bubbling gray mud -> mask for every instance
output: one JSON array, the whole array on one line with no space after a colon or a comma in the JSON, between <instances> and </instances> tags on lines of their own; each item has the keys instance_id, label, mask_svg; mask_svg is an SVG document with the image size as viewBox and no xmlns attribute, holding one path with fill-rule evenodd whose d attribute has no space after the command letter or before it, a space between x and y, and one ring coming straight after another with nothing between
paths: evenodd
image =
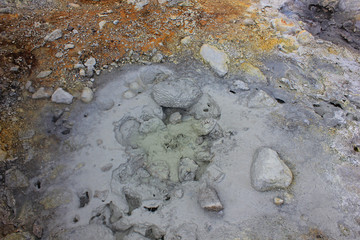
<instances>
[{"instance_id":1,"label":"bubbling gray mud","mask_svg":"<svg viewBox=\"0 0 360 240\"><path fill-rule=\"evenodd\" d=\"M296 240L313 228L321 229L327 235L339 240L343 236L338 223L354 228L347 214L342 211L338 188L334 185L332 165L338 159L328 148L329 138L321 132L321 127L326 125L315 112L296 101L296 96L288 92L286 102L275 99L276 91L270 86L249 83L249 87L236 89L240 80L236 78L221 79L216 77L196 62L189 65L158 65L129 67L118 73L112 73L97 91L94 102L88 105L80 105L73 111L75 124L69 138L64 143L63 148L72 152L61 155L61 164L67 164L58 184L48 189L42 204L50 208L57 204L55 218L49 222L45 235L50 239L271 239L284 239L291 235ZM293 173L293 182L289 187L262 192L256 191L251 184L250 168L255 154L263 146L275 150ZM202 93L186 106L162 107L152 97L154 85L166 81L171 82L185 77L191 80ZM285 203L279 206L272 202L275 197L281 198Z\"/></svg>"}]
</instances>

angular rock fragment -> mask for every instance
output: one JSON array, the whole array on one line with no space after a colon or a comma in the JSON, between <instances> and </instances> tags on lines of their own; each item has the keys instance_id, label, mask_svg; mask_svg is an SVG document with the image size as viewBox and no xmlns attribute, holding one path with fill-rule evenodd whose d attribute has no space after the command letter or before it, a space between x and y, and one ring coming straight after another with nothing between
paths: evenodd
<instances>
[{"instance_id":1,"label":"angular rock fragment","mask_svg":"<svg viewBox=\"0 0 360 240\"><path fill-rule=\"evenodd\" d=\"M32 95L32 99L37 99L50 98L52 96L53 92L53 90L48 88L41 87Z\"/></svg>"},{"instance_id":2,"label":"angular rock fragment","mask_svg":"<svg viewBox=\"0 0 360 240\"><path fill-rule=\"evenodd\" d=\"M251 167L250 173L251 177L251 183L254 189L258 191L266 191L279 188L286 188L291 184L293 176L291 170L287 166L280 158L277 152L269 148L260 148L255 153Z\"/></svg>"},{"instance_id":3,"label":"angular rock fragment","mask_svg":"<svg viewBox=\"0 0 360 240\"><path fill-rule=\"evenodd\" d=\"M198 201L201 207L206 210L211 211L219 212L219 211L223 210L223 206L220 200L216 191L212 187L206 186L204 187L202 187L199 191Z\"/></svg>"},{"instance_id":4,"label":"angular rock fragment","mask_svg":"<svg viewBox=\"0 0 360 240\"><path fill-rule=\"evenodd\" d=\"M156 103L163 107L182 108L189 108L198 101L202 94L200 87L196 84L194 80L190 79L181 79L177 80L169 81L164 81L157 84L153 87L152 96Z\"/></svg>"},{"instance_id":5,"label":"angular rock fragment","mask_svg":"<svg viewBox=\"0 0 360 240\"><path fill-rule=\"evenodd\" d=\"M56 29L45 37L44 40L47 41L51 42L56 40L62 37L62 31L60 29Z\"/></svg>"},{"instance_id":6,"label":"angular rock fragment","mask_svg":"<svg viewBox=\"0 0 360 240\"><path fill-rule=\"evenodd\" d=\"M227 64L229 61L229 59L226 53L220 50L214 46L212 46L208 44L204 44L201 48L200 50L200 54L205 61L210 64L210 65L217 74L221 77L225 76L228 72L228 68Z\"/></svg>"},{"instance_id":7,"label":"angular rock fragment","mask_svg":"<svg viewBox=\"0 0 360 240\"><path fill-rule=\"evenodd\" d=\"M63 90L62 88L58 88L53 94L51 98L52 102L66 104L71 104L73 99L73 96L69 93Z\"/></svg>"},{"instance_id":8,"label":"angular rock fragment","mask_svg":"<svg viewBox=\"0 0 360 240\"><path fill-rule=\"evenodd\" d=\"M83 91L82 91L80 99L85 103L88 103L92 101L94 93L93 92L89 87L84 87Z\"/></svg>"},{"instance_id":9,"label":"angular rock fragment","mask_svg":"<svg viewBox=\"0 0 360 240\"><path fill-rule=\"evenodd\" d=\"M199 167L194 161L189 158L183 158L180 160L179 171L179 180L180 182L187 181L192 181L195 179L196 173Z\"/></svg>"},{"instance_id":10,"label":"angular rock fragment","mask_svg":"<svg viewBox=\"0 0 360 240\"><path fill-rule=\"evenodd\" d=\"M208 94L203 94L199 101L191 107L189 113L194 115L195 119L212 118L219 118L221 114L221 111L219 106L212 97Z\"/></svg>"},{"instance_id":11,"label":"angular rock fragment","mask_svg":"<svg viewBox=\"0 0 360 240\"><path fill-rule=\"evenodd\" d=\"M40 72L37 76L37 78L44 78L49 76L52 72L51 70L47 70L49 71L44 71Z\"/></svg>"}]
</instances>

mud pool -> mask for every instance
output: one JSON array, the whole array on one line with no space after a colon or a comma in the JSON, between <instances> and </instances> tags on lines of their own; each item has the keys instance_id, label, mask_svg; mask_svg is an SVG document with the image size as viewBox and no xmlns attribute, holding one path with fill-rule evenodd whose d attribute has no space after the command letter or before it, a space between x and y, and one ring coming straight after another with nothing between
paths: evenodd
<instances>
[{"instance_id":1,"label":"mud pool","mask_svg":"<svg viewBox=\"0 0 360 240\"><path fill-rule=\"evenodd\" d=\"M323 129L327 123L319 123L320 116L308 107L289 91L285 101L275 97L276 89L266 84L240 83L238 78L222 79L216 77L200 63L194 62L192 66L167 64L146 66L128 66L120 72L109 73L105 76L93 102L88 105L81 104L75 105L70 118L76 123L63 145L63 154L59 155L58 164L65 167L58 182L47 189L42 203L48 210L56 206L55 217L48 224L48 237L52 239L81 239L85 236L108 239L190 239L240 239L253 238L266 239L270 232L275 239L284 239L287 235L300 236L305 229L315 227L338 239L343 235L339 230L339 224L348 224L349 213L344 213L341 204L343 191L334 178L334 165L340 160L329 147L330 137ZM293 177L291 185L284 188L274 188L267 192L256 191L251 184L250 168L256 151L264 146L273 149L292 171ZM152 98L153 86L163 81L174 81L185 76L201 89L201 98L205 96L208 101L198 100L202 106L196 115L193 107L183 108L160 107ZM215 197L210 197L207 208L202 208L199 194L205 187L215 192ZM127 96L130 86L138 86L131 96ZM273 199L281 199L281 204L275 204Z\"/></svg>"}]
</instances>

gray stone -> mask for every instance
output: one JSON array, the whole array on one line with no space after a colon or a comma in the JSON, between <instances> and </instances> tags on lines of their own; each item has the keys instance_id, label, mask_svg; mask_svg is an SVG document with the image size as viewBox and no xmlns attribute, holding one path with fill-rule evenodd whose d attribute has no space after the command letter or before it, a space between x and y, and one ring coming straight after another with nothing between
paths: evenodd
<instances>
[{"instance_id":1,"label":"gray stone","mask_svg":"<svg viewBox=\"0 0 360 240\"><path fill-rule=\"evenodd\" d=\"M180 80L168 81L164 81L157 84L153 87L152 96L156 103L163 107L182 108L189 108L198 101L202 94L200 87L196 84L194 80L188 79L178 79Z\"/></svg>"},{"instance_id":2,"label":"gray stone","mask_svg":"<svg viewBox=\"0 0 360 240\"><path fill-rule=\"evenodd\" d=\"M10 68L10 71L13 72L17 72L21 69L20 68L19 66L14 66Z\"/></svg>"},{"instance_id":3,"label":"gray stone","mask_svg":"<svg viewBox=\"0 0 360 240\"><path fill-rule=\"evenodd\" d=\"M104 110L102 111L107 111L113 108L114 104L115 104L113 100L110 98L97 98L96 102L99 109Z\"/></svg>"},{"instance_id":4,"label":"gray stone","mask_svg":"<svg viewBox=\"0 0 360 240\"><path fill-rule=\"evenodd\" d=\"M85 69L85 66L82 64L79 63L74 65L74 69Z\"/></svg>"},{"instance_id":5,"label":"gray stone","mask_svg":"<svg viewBox=\"0 0 360 240\"><path fill-rule=\"evenodd\" d=\"M227 64L229 61L229 59L226 53L220 50L213 46L206 44L205 44L201 47L200 52L200 54L205 61L210 64L210 65L217 74L221 77L225 76L228 72L228 68Z\"/></svg>"},{"instance_id":6,"label":"gray stone","mask_svg":"<svg viewBox=\"0 0 360 240\"><path fill-rule=\"evenodd\" d=\"M231 90L236 91L234 92L242 91L246 91L250 90L250 87L249 89L248 84L240 80L235 80L232 85Z\"/></svg>"},{"instance_id":7,"label":"gray stone","mask_svg":"<svg viewBox=\"0 0 360 240\"><path fill-rule=\"evenodd\" d=\"M175 112L171 114L169 118L169 122L172 124L176 124L181 122L182 116L179 112Z\"/></svg>"},{"instance_id":8,"label":"gray stone","mask_svg":"<svg viewBox=\"0 0 360 240\"><path fill-rule=\"evenodd\" d=\"M31 234L28 232L16 232L18 233L13 233L6 236L5 236L4 240L35 240L35 237Z\"/></svg>"},{"instance_id":9,"label":"gray stone","mask_svg":"<svg viewBox=\"0 0 360 240\"><path fill-rule=\"evenodd\" d=\"M128 90L123 93L123 97L126 99L130 99L136 96L137 94L132 91L132 90Z\"/></svg>"},{"instance_id":10,"label":"gray stone","mask_svg":"<svg viewBox=\"0 0 360 240\"><path fill-rule=\"evenodd\" d=\"M66 44L64 47L65 50L71 49L75 48L75 45L73 44Z\"/></svg>"},{"instance_id":11,"label":"gray stone","mask_svg":"<svg viewBox=\"0 0 360 240\"><path fill-rule=\"evenodd\" d=\"M37 78L44 78L49 76L52 72L51 70L47 70L49 71L44 71L40 72L37 76Z\"/></svg>"},{"instance_id":12,"label":"gray stone","mask_svg":"<svg viewBox=\"0 0 360 240\"><path fill-rule=\"evenodd\" d=\"M189 158L183 158L180 160L179 169L179 180L180 182L187 181L193 181L195 178L197 171L199 167L194 161Z\"/></svg>"},{"instance_id":13,"label":"gray stone","mask_svg":"<svg viewBox=\"0 0 360 240\"><path fill-rule=\"evenodd\" d=\"M201 207L206 210L211 211L219 212L219 211L223 210L223 206L220 200L216 191L216 190L211 187L207 186L203 186L199 191L198 201Z\"/></svg>"},{"instance_id":14,"label":"gray stone","mask_svg":"<svg viewBox=\"0 0 360 240\"><path fill-rule=\"evenodd\" d=\"M56 29L45 37L44 40L47 41L51 42L61 38L62 36L62 31L60 29Z\"/></svg>"},{"instance_id":15,"label":"gray stone","mask_svg":"<svg viewBox=\"0 0 360 240\"><path fill-rule=\"evenodd\" d=\"M94 94L92 90L88 87L84 87L83 91L82 91L80 99L85 103L88 103L92 101Z\"/></svg>"},{"instance_id":16,"label":"gray stone","mask_svg":"<svg viewBox=\"0 0 360 240\"><path fill-rule=\"evenodd\" d=\"M69 93L63 90L62 88L58 88L53 94L51 98L52 102L66 104L71 104L73 99L73 96Z\"/></svg>"},{"instance_id":17,"label":"gray stone","mask_svg":"<svg viewBox=\"0 0 360 240\"><path fill-rule=\"evenodd\" d=\"M155 81L155 80L159 82L168 78L172 73L171 71L161 67L157 66L143 66L139 71L139 76L141 81L144 85L151 84Z\"/></svg>"},{"instance_id":18,"label":"gray stone","mask_svg":"<svg viewBox=\"0 0 360 240\"><path fill-rule=\"evenodd\" d=\"M96 59L92 57L91 57L83 64L89 69L93 69L96 64Z\"/></svg>"},{"instance_id":19,"label":"gray stone","mask_svg":"<svg viewBox=\"0 0 360 240\"><path fill-rule=\"evenodd\" d=\"M56 53L55 56L56 58L60 58L63 57L64 53L60 52Z\"/></svg>"},{"instance_id":20,"label":"gray stone","mask_svg":"<svg viewBox=\"0 0 360 240\"><path fill-rule=\"evenodd\" d=\"M213 98L208 94L203 94L199 101L191 107L189 113L193 115L196 119L213 118L219 118L221 114L221 112L220 108Z\"/></svg>"},{"instance_id":21,"label":"gray stone","mask_svg":"<svg viewBox=\"0 0 360 240\"><path fill-rule=\"evenodd\" d=\"M30 90L28 89L32 86L32 82L31 81L27 81L25 85L25 89L28 90Z\"/></svg>"},{"instance_id":22,"label":"gray stone","mask_svg":"<svg viewBox=\"0 0 360 240\"><path fill-rule=\"evenodd\" d=\"M251 177L251 183L254 189L258 191L266 191L274 189L282 188L286 188L291 184L293 176L291 170L287 166L280 158L277 152L269 148L261 148L256 151L254 156L250 171Z\"/></svg>"},{"instance_id":23,"label":"gray stone","mask_svg":"<svg viewBox=\"0 0 360 240\"><path fill-rule=\"evenodd\" d=\"M37 99L50 98L53 93L53 90L48 88L41 87L32 95L32 99Z\"/></svg>"},{"instance_id":24,"label":"gray stone","mask_svg":"<svg viewBox=\"0 0 360 240\"><path fill-rule=\"evenodd\" d=\"M28 178L19 170L14 168L13 169L9 169L5 174L5 182L8 187L13 188L24 188L29 186L29 182Z\"/></svg>"},{"instance_id":25,"label":"gray stone","mask_svg":"<svg viewBox=\"0 0 360 240\"><path fill-rule=\"evenodd\" d=\"M253 93L249 95L248 100L248 104L247 104L249 108L261 108L272 107L276 106L277 103L276 100L269 96L266 92L262 90L257 90L259 91L254 91Z\"/></svg>"},{"instance_id":26,"label":"gray stone","mask_svg":"<svg viewBox=\"0 0 360 240\"><path fill-rule=\"evenodd\" d=\"M166 127L162 120L158 118L155 117L141 123L139 130L139 132L143 134L147 134L153 132L155 132L162 129L165 129Z\"/></svg>"},{"instance_id":27,"label":"gray stone","mask_svg":"<svg viewBox=\"0 0 360 240\"><path fill-rule=\"evenodd\" d=\"M116 125L114 130L116 139L121 145L126 146L132 146L133 148L137 148L136 139L139 134L140 123L135 119L129 117L125 117L119 121Z\"/></svg>"}]
</instances>

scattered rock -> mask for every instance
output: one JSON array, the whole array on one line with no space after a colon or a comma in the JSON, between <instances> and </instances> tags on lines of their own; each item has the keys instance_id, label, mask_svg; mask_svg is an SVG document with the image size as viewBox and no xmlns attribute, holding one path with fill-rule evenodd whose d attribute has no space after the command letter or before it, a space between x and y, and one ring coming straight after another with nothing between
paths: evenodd
<instances>
[{"instance_id":1,"label":"scattered rock","mask_svg":"<svg viewBox=\"0 0 360 240\"><path fill-rule=\"evenodd\" d=\"M78 64L74 64L74 69L85 69L85 66L83 64L79 63Z\"/></svg>"},{"instance_id":2,"label":"scattered rock","mask_svg":"<svg viewBox=\"0 0 360 240\"><path fill-rule=\"evenodd\" d=\"M221 203L216 191L212 188L208 186L204 186L206 187L202 187L199 191L198 201L201 207L205 209L205 210L218 212L222 210L223 210L223 206L222 203Z\"/></svg>"},{"instance_id":3,"label":"scattered rock","mask_svg":"<svg viewBox=\"0 0 360 240\"><path fill-rule=\"evenodd\" d=\"M210 65L217 74L221 77L225 76L228 72L228 68L227 64L229 61L229 59L226 53L213 46L206 44L205 44L201 47L200 52L200 54L205 61L210 64Z\"/></svg>"},{"instance_id":4,"label":"scattered rock","mask_svg":"<svg viewBox=\"0 0 360 240\"><path fill-rule=\"evenodd\" d=\"M137 94L130 90L128 90L123 93L123 97L126 99L130 99L136 96Z\"/></svg>"},{"instance_id":5,"label":"scattered rock","mask_svg":"<svg viewBox=\"0 0 360 240\"><path fill-rule=\"evenodd\" d=\"M8 14L12 13L12 9L9 7L2 7L4 8L0 8L0 14Z\"/></svg>"},{"instance_id":6,"label":"scattered rock","mask_svg":"<svg viewBox=\"0 0 360 240\"><path fill-rule=\"evenodd\" d=\"M240 91L247 91L251 89L249 88L248 84L240 80L235 80L230 88L230 90L236 92L234 93L238 93Z\"/></svg>"},{"instance_id":7,"label":"scattered rock","mask_svg":"<svg viewBox=\"0 0 360 240\"><path fill-rule=\"evenodd\" d=\"M49 88L40 87L32 96L32 99L39 99L50 98L52 96L53 92L53 90Z\"/></svg>"},{"instance_id":8,"label":"scattered rock","mask_svg":"<svg viewBox=\"0 0 360 240\"><path fill-rule=\"evenodd\" d=\"M113 108L114 104L115 104L113 100L109 98L97 98L96 101L97 105L101 110L106 111L107 111Z\"/></svg>"},{"instance_id":9,"label":"scattered rock","mask_svg":"<svg viewBox=\"0 0 360 240\"><path fill-rule=\"evenodd\" d=\"M214 118L219 118L221 114L221 111L219 106L212 97L208 94L203 94L197 103L193 105L190 109L189 113L194 115L195 119Z\"/></svg>"},{"instance_id":10,"label":"scattered rock","mask_svg":"<svg viewBox=\"0 0 360 240\"><path fill-rule=\"evenodd\" d=\"M19 170L15 168L14 168L7 170L5 174L5 182L8 187L13 188L25 188L29 186L29 181L27 177Z\"/></svg>"},{"instance_id":11,"label":"scattered rock","mask_svg":"<svg viewBox=\"0 0 360 240\"><path fill-rule=\"evenodd\" d=\"M57 29L55 30L51 33L47 35L44 39L46 41L47 41L51 42L61 38L63 33L62 32L60 29Z\"/></svg>"},{"instance_id":12,"label":"scattered rock","mask_svg":"<svg viewBox=\"0 0 360 240\"><path fill-rule=\"evenodd\" d=\"M260 69L256 67L249 63L246 62L241 64L241 69L243 73L246 80L251 83L252 82L254 82L259 83L257 82L263 83L267 83L267 80L265 76L261 71Z\"/></svg>"},{"instance_id":13,"label":"scattered rock","mask_svg":"<svg viewBox=\"0 0 360 240\"><path fill-rule=\"evenodd\" d=\"M243 22L243 23L245 26L249 26L256 25L256 23L253 19L249 18L246 18Z\"/></svg>"},{"instance_id":14,"label":"scattered rock","mask_svg":"<svg viewBox=\"0 0 360 240\"><path fill-rule=\"evenodd\" d=\"M123 240L150 240L149 238L145 237L144 236L140 234L135 232L132 232L128 234L129 235L124 236Z\"/></svg>"},{"instance_id":15,"label":"scattered rock","mask_svg":"<svg viewBox=\"0 0 360 240\"><path fill-rule=\"evenodd\" d=\"M113 23L115 25L117 25L119 22L119 20L114 20Z\"/></svg>"},{"instance_id":16,"label":"scattered rock","mask_svg":"<svg viewBox=\"0 0 360 240\"><path fill-rule=\"evenodd\" d=\"M249 95L248 100L248 104L247 104L249 108L261 108L272 107L276 106L277 103L276 100L269 96L266 92L262 90L257 90L259 91L254 91L253 93Z\"/></svg>"},{"instance_id":17,"label":"scattered rock","mask_svg":"<svg viewBox=\"0 0 360 240\"><path fill-rule=\"evenodd\" d=\"M170 76L172 75L172 72L169 70L163 67L157 66L145 66L140 69L139 76L140 80L143 85L151 84L155 81L160 82L165 80Z\"/></svg>"},{"instance_id":18,"label":"scattered rock","mask_svg":"<svg viewBox=\"0 0 360 240\"><path fill-rule=\"evenodd\" d=\"M100 30L102 30L105 25L107 22L108 21L104 20L100 22L99 25Z\"/></svg>"},{"instance_id":19,"label":"scattered rock","mask_svg":"<svg viewBox=\"0 0 360 240\"><path fill-rule=\"evenodd\" d=\"M49 76L52 72L51 70L47 70L49 71L44 71L40 72L37 76L37 78L44 78Z\"/></svg>"},{"instance_id":20,"label":"scattered rock","mask_svg":"<svg viewBox=\"0 0 360 240\"><path fill-rule=\"evenodd\" d=\"M94 57L90 57L84 64L88 69L93 69L96 64L96 59Z\"/></svg>"},{"instance_id":21,"label":"scattered rock","mask_svg":"<svg viewBox=\"0 0 360 240\"><path fill-rule=\"evenodd\" d=\"M284 202L284 200L278 197L275 197L273 201L275 205L279 206L283 204Z\"/></svg>"},{"instance_id":22,"label":"scattered rock","mask_svg":"<svg viewBox=\"0 0 360 240\"><path fill-rule=\"evenodd\" d=\"M7 154L8 153L0 149L0 162L1 162L5 160L6 160Z\"/></svg>"},{"instance_id":23,"label":"scattered rock","mask_svg":"<svg viewBox=\"0 0 360 240\"><path fill-rule=\"evenodd\" d=\"M13 72L17 72L21 69L20 68L19 66L14 66L10 68L10 71Z\"/></svg>"},{"instance_id":24,"label":"scattered rock","mask_svg":"<svg viewBox=\"0 0 360 240\"><path fill-rule=\"evenodd\" d=\"M55 56L56 58L60 58L63 57L64 53L60 52L56 53Z\"/></svg>"},{"instance_id":25,"label":"scattered rock","mask_svg":"<svg viewBox=\"0 0 360 240\"><path fill-rule=\"evenodd\" d=\"M279 188L286 188L291 184L293 176L291 171L283 161L279 157L277 152L269 148L261 148L256 151L254 156L250 171L251 177L251 183L254 188L258 191L266 191Z\"/></svg>"},{"instance_id":26,"label":"scattered rock","mask_svg":"<svg viewBox=\"0 0 360 240\"><path fill-rule=\"evenodd\" d=\"M297 36L297 40L300 44L305 45L306 45L314 41L314 38L312 34L311 34L307 31L305 30L303 30L299 32Z\"/></svg>"},{"instance_id":27,"label":"scattered rock","mask_svg":"<svg viewBox=\"0 0 360 240\"><path fill-rule=\"evenodd\" d=\"M163 56L161 53L157 53L151 58L152 62L159 63L161 62L164 57Z\"/></svg>"},{"instance_id":28,"label":"scattered rock","mask_svg":"<svg viewBox=\"0 0 360 240\"><path fill-rule=\"evenodd\" d=\"M201 90L194 80L190 79L178 79L180 80L168 81L164 81L157 84L153 87L152 96L156 103L163 107L182 108L188 108L198 101L202 94Z\"/></svg>"},{"instance_id":29,"label":"scattered rock","mask_svg":"<svg viewBox=\"0 0 360 240\"><path fill-rule=\"evenodd\" d=\"M169 122L172 124L176 124L181 122L182 116L179 112L175 112L171 114L169 118Z\"/></svg>"},{"instance_id":30,"label":"scattered rock","mask_svg":"<svg viewBox=\"0 0 360 240\"><path fill-rule=\"evenodd\" d=\"M65 50L71 49L75 48L75 45L73 44L66 44L64 47Z\"/></svg>"},{"instance_id":31,"label":"scattered rock","mask_svg":"<svg viewBox=\"0 0 360 240\"><path fill-rule=\"evenodd\" d=\"M25 89L28 90L30 90L28 89L32 86L32 82L31 81L27 81L25 85Z\"/></svg>"},{"instance_id":32,"label":"scattered rock","mask_svg":"<svg viewBox=\"0 0 360 240\"><path fill-rule=\"evenodd\" d=\"M108 172L106 171L112 170L110 169L114 166L113 165L112 163L109 163L107 164L102 167L101 168L102 173L103 172Z\"/></svg>"},{"instance_id":33,"label":"scattered rock","mask_svg":"<svg viewBox=\"0 0 360 240\"><path fill-rule=\"evenodd\" d=\"M179 180L180 182L189 181L193 181L195 178L197 171L199 167L194 161L189 158L183 158L180 160L179 169Z\"/></svg>"},{"instance_id":34,"label":"scattered rock","mask_svg":"<svg viewBox=\"0 0 360 240\"><path fill-rule=\"evenodd\" d=\"M52 102L64 104L71 104L73 99L73 96L69 93L65 91L61 88L57 88L55 92L53 94L51 98Z\"/></svg>"},{"instance_id":35,"label":"scattered rock","mask_svg":"<svg viewBox=\"0 0 360 240\"><path fill-rule=\"evenodd\" d=\"M135 9L140 10L149 3L149 0L127 0L128 5L129 4L133 4L135 5Z\"/></svg>"},{"instance_id":36,"label":"scattered rock","mask_svg":"<svg viewBox=\"0 0 360 240\"><path fill-rule=\"evenodd\" d=\"M85 103L88 103L92 101L94 94L92 90L88 87L84 87L83 91L82 91L80 99Z\"/></svg>"}]
</instances>

